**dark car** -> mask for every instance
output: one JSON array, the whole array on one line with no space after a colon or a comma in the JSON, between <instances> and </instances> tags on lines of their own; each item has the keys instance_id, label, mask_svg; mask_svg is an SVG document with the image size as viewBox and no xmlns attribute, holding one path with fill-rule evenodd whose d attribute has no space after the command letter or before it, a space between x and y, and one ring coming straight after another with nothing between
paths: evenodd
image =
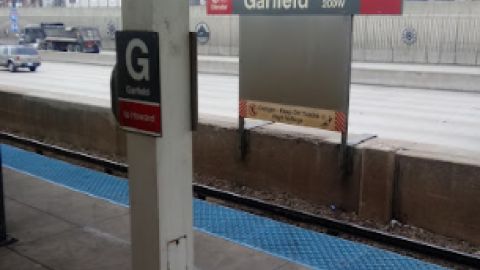
<instances>
[{"instance_id":1,"label":"dark car","mask_svg":"<svg viewBox=\"0 0 480 270\"><path fill-rule=\"evenodd\" d=\"M19 44L24 45L29 45L37 47L41 40L45 39L45 34L41 27L38 25L27 25L23 30L21 34L20 35Z\"/></svg>"},{"instance_id":2,"label":"dark car","mask_svg":"<svg viewBox=\"0 0 480 270\"><path fill-rule=\"evenodd\" d=\"M71 36L77 40L76 44L71 44L67 47L67 51L76 51L96 53L100 52L102 46L101 41L101 37L98 28L92 27L73 27L67 30L71 35Z\"/></svg>"},{"instance_id":3,"label":"dark car","mask_svg":"<svg viewBox=\"0 0 480 270\"><path fill-rule=\"evenodd\" d=\"M67 27L62 23L42 23L38 25L29 25L25 27L20 36L19 44L30 44L33 46L37 46L38 49L75 52L84 52L99 53L102 46L100 33L97 27L82 27L84 26Z\"/></svg>"},{"instance_id":4,"label":"dark car","mask_svg":"<svg viewBox=\"0 0 480 270\"><path fill-rule=\"evenodd\" d=\"M31 72L35 71L41 64L40 57L37 50L35 48L22 45L0 45L0 65L8 68L11 72L15 72L19 68L28 68Z\"/></svg>"}]
</instances>

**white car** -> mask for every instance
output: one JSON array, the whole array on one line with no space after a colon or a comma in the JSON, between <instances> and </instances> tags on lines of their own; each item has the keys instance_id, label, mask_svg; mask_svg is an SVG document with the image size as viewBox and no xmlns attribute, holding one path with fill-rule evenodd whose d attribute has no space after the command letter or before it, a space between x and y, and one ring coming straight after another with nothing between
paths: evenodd
<instances>
[{"instance_id":1,"label":"white car","mask_svg":"<svg viewBox=\"0 0 480 270\"><path fill-rule=\"evenodd\" d=\"M35 48L21 45L0 45L0 66L4 66L8 68L12 72L16 72L20 68L27 68L33 72L41 65L40 57L38 52Z\"/></svg>"}]
</instances>

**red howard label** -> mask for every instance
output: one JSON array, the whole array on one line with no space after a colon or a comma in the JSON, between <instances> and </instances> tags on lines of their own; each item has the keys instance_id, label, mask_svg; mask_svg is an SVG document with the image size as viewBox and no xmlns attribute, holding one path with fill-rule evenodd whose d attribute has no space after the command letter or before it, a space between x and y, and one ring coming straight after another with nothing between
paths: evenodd
<instances>
[{"instance_id":1,"label":"red howard label","mask_svg":"<svg viewBox=\"0 0 480 270\"><path fill-rule=\"evenodd\" d=\"M207 14L232 14L233 8L233 0L207 0Z\"/></svg>"},{"instance_id":2,"label":"red howard label","mask_svg":"<svg viewBox=\"0 0 480 270\"><path fill-rule=\"evenodd\" d=\"M131 128L143 132L157 135L161 135L162 131L161 118L161 109L159 104L149 104L129 101L123 100L119 100L119 122L122 127Z\"/></svg>"}]
</instances>

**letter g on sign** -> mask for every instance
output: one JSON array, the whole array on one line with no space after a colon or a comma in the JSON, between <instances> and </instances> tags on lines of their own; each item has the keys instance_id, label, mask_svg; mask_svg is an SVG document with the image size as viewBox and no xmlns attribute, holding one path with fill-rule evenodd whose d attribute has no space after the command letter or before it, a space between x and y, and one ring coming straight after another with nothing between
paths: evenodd
<instances>
[{"instance_id":1,"label":"letter g on sign","mask_svg":"<svg viewBox=\"0 0 480 270\"><path fill-rule=\"evenodd\" d=\"M130 41L127 46L126 51L126 66L129 74L134 80L139 81L143 80L148 81L150 80L149 75L149 62L148 58L139 57L134 60L132 54L134 49L136 48L140 49L143 54L148 54L148 48L146 44L142 40L135 38ZM133 67L132 62L135 60L137 61L134 63L142 68L138 71Z\"/></svg>"}]
</instances>

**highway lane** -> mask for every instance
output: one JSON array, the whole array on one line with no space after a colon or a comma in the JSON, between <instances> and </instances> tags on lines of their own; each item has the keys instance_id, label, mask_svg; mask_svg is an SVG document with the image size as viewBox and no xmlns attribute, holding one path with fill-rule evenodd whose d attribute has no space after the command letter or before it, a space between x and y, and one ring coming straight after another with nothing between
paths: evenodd
<instances>
[{"instance_id":1,"label":"highway lane","mask_svg":"<svg viewBox=\"0 0 480 270\"><path fill-rule=\"evenodd\" d=\"M441 145L478 152L480 152L480 93L470 93L387 87L364 85L352 85L350 111L350 121L349 128L351 133L360 134L364 133L377 135L382 138L396 139L414 142ZM0 90L7 90L25 93L32 95L102 106L109 106L109 85L110 67L76 64L52 63L44 63L36 73L25 72L11 73L5 70L0 70ZM238 77L221 75L205 74L199 74L199 105L200 115L207 114L235 118L238 114Z\"/></svg>"}]
</instances>

